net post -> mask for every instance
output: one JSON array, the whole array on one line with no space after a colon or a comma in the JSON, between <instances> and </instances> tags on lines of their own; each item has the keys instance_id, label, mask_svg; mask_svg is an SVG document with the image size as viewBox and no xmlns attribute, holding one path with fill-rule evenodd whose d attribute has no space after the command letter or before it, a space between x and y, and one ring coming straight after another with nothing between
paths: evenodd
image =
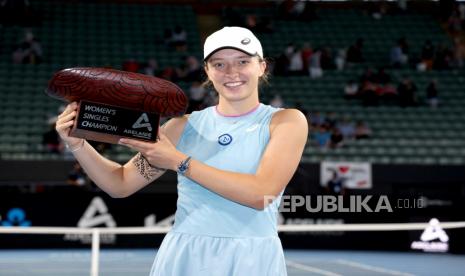
<instances>
[{"instance_id":1,"label":"net post","mask_svg":"<svg viewBox=\"0 0 465 276\"><path fill-rule=\"evenodd\" d=\"M92 238L91 267L90 276L98 276L99 268L99 260L100 240L100 231L96 228L95 227L92 231Z\"/></svg>"}]
</instances>

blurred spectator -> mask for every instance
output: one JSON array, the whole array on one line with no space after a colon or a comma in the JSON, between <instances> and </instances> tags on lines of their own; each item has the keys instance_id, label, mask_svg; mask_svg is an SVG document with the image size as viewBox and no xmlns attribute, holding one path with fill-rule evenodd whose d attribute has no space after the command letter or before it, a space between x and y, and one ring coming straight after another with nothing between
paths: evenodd
<instances>
[{"instance_id":1,"label":"blurred spectator","mask_svg":"<svg viewBox=\"0 0 465 276\"><path fill-rule=\"evenodd\" d=\"M257 15L255 14L247 14L245 17L245 27L250 30L254 32L256 31L257 24Z\"/></svg>"},{"instance_id":2,"label":"blurred spectator","mask_svg":"<svg viewBox=\"0 0 465 276\"><path fill-rule=\"evenodd\" d=\"M316 131L312 134L312 137L316 146L320 148L327 148L329 144L331 135L328 131L327 126L323 125L316 127Z\"/></svg>"},{"instance_id":3,"label":"blurred spectator","mask_svg":"<svg viewBox=\"0 0 465 276\"><path fill-rule=\"evenodd\" d=\"M174 29L173 33L172 34L172 40L171 38L172 44L177 51L183 51L187 50L187 33L181 26L177 25Z\"/></svg>"},{"instance_id":4,"label":"blurred spectator","mask_svg":"<svg viewBox=\"0 0 465 276\"><path fill-rule=\"evenodd\" d=\"M433 79L429 84L426 89L426 95L428 103L430 106L430 107L434 109L437 108L439 103L437 85L437 80Z\"/></svg>"},{"instance_id":5,"label":"blurred spectator","mask_svg":"<svg viewBox=\"0 0 465 276\"><path fill-rule=\"evenodd\" d=\"M352 121L347 115L342 120L338 121L336 113L332 112L328 113L326 117L322 116L319 111L316 111L310 115L308 120L310 125L312 141L314 145L320 148L330 148L332 149L342 147L344 146L344 141L354 139L364 139L372 137L372 131L366 124L366 123L360 120L355 124Z\"/></svg>"},{"instance_id":6,"label":"blurred spectator","mask_svg":"<svg viewBox=\"0 0 465 276\"><path fill-rule=\"evenodd\" d=\"M416 95L417 88L416 86L410 78L406 77L401 82L398 87L397 92L398 90L399 103L401 107L414 106L418 105L417 104L417 100Z\"/></svg>"},{"instance_id":7,"label":"blurred spectator","mask_svg":"<svg viewBox=\"0 0 465 276\"><path fill-rule=\"evenodd\" d=\"M270 16L264 15L258 15L254 13L247 14L243 20L242 12L238 12L236 9L233 13L230 9L226 8L225 11L225 21L228 22L226 25L239 26L243 26L249 29L254 33L272 33L274 30L273 22ZM236 21L236 24L232 23Z\"/></svg>"},{"instance_id":8,"label":"blurred spectator","mask_svg":"<svg viewBox=\"0 0 465 276\"><path fill-rule=\"evenodd\" d=\"M171 81L175 81L177 77L176 71L175 68L169 67L165 67L160 73L160 78L165 79Z\"/></svg>"},{"instance_id":9,"label":"blurred spectator","mask_svg":"<svg viewBox=\"0 0 465 276\"><path fill-rule=\"evenodd\" d=\"M200 81L194 81L191 85L189 89L189 105L187 113L191 113L194 111L200 110L203 108L203 104L207 93L207 91Z\"/></svg>"},{"instance_id":10,"label":"blurred spectator","mask_svg":"<svg viewBox=\"0 0 465 276\"><path fill-rule=\"evenodd\" d=\"M281 19L294 20L310 21L316 19L317 19L316 11L315 6L312 2L304 1L285 0L283 1L277 1L279 6L279 15Z\"/></svg>"},{"instance_id":11,"label":"blurred spectator","mask_svg":"<svg viewBox=\"0 0 465 276\"><path fill-rule=\"evenodd\" d=\"M348 116L344 116L342 120L338 123L336 128L339 129L340 132L344 138L345 139L352 139L354 136L355 131L355 127L353 123L349 117Z\"/></svg>"},{"instance_id":12,"label":"blurred spectator","mask_svg":"<svg viewBox=\"0 0 465 276\"><path fill-rule=\"evenodd\" d=\"M408 60L408 56L403 53L402 47L399 41L391 48L390 55L390 63L392 67L397 68L401 67L407 64Z\"/></svg>"},{"instance_id":13,"label":"blurred spectator","mask_svg":"<svg viewBox=\"0 0 465 276\"><path fill-rule=\"evenodd\" d=\"M363 45L364 41L363 38L358 38L356 42L352 45L348 49L346 58L348 63L360 63L364 62L363 51Z\"/></svg>"},{"instance_id":14,"label":"blurred spectator","mask_svg":"<svg viewBox=\"0 0 465 276\"><path fill-rule=\"evenodd\" d=\"M421 59L421 64L419 69L420 71L431 70L433 66L433 62L435 49L433 44L432 44L431 40L426 40L422 48Z\"/></svg>"},{"instance_id":15,"label":"blurred spectator","mask_svg":"<svg viewBox=\"0 0 465 276\"><path fill-rule=\"evenodd\" d=\"M375 76L374 69L372 68L367 68L360 77L360 83L363 83L367 81L371 82L375 82Z\"/></svg>"},{"instance_id":16,"label":"blurred spectator","mask_svg":"<svg viewBox=\"0 0 465 276\"><path fill-rule=\"evenodd\" d=\"M304 42L301 51L301 56L303 64L303 69L308 71L305 73L309 73L308 72L310 61L311 56L313 52L313 50L309 43L308 42Z\"/></svg>"},{"instance_id":17,"label":"blurred spectator","mask_svg":"<svg viewBox=\"0 0 465 276\"><path fill-rule=\"evenodd\" d=\"M288 70L291 75L303 75L304 73L304 69L303 65L302 54L299 49L295 48L294 48L292 54L291 52L289 61L289 66Z\"/></svg>"},{"instance_id":18,"label":"blurred spectator","mask_svg":"<svg viewBox=\"0 0 465 276\"><path fill-rule=\"evenodd\" d=\"M164 44L168 47L170 47L172 46L172 42L173 34L171 29L167 28L165 28L163 35L163 40Z\"/></svg>"},{"instance_id":19,"label":"blurred spectator","mask_svg":"<svg viewBox=\"0 0 465 276\"><path fill-rule=\"evenodd\" d=\"M337 172L338 171L333 171L332 177L331 178L327 183L327 187L329 194L334 195L344 195L345 191L344 184L344 178L340 177L339 176Z\"/></svg>"},{"instance_id":20,"label":"blurred spectator","mask_svg":"<svg viewBox=\"0 0 465 276\"><path fill-rule=\"evenodd\" d=\"M323 71L321 67L321 54L322 54L321 50L317 49L316 49L314 53L311 55L310 60L310 66L309 70L310 76L312 79L316 79L319 78L323 76Z\"/></svg>"},{"instance_id":21,"label":"blurred spectator","mask_svg":"<svg viewBox=\"0 0 465 276\"><path fill-rule=\"evenodd\" d=\"M358 97L358 93L359 87L357 83L353 80L351 78L346 84L344 88L344 98L347 99L353 99Z\"/></svg>"},{"instance_id":22,"label":"blurred spectator","mask_svg":"<svg viewBox=\"0 0 465 276\"><path fill-rule=\"evenodd\" d=\"M163 34L163 43L169 48L173 48L177 51L183 51L187 50L187 33L181 26L177 25L176 25L174 29L175 30L173 30L169 28L165 28Z\"/></svg>"},{"instance_id":23,"label":"blurred spectator","mask_svg":"<svg viewBox=\"0 0 465 276\"><path fill-rule=\"evenodd\" d=\"M122 67L124 71L137 73L138 71L139 73L140 65L135 59L131 58L129 59L124 61Z\"/></svg>"},{"instance_id":24,"label":"blurred spectator","mask_svg":"<svg viewBox=\"0 0 465 276\"><path fill-rule=\"evenodd\" d=\"M305 9L306 3L303 1L295 1L293 6L290 10L289 15L290 13L291 18L299 18L303 13Z\"/></svg>"},{"instance_id":25,"label":"blurred spectator","mask_svg":"<svg viewBox=\"0 0 465 276\"><path fill-rule=\"evenodd\" d=\"M62 153L64 148L61 139L60 139L58 134L55 129L55 124L54 122L50 124L49 130L45 132L42 136L42 144L46 152L60 154Z\"/></svg>"},{"instance_id":26,"label":"blurred spectator","mask_svg":"<svg viewBox=\"0 0 465 276\"><path fill-rule=\"evenodd\" d=\"M374 83L369 81L366 81L362 83L360 91L360 97L362 100L362 104L365 106L375 106L379 105L379 97L377 91L377 87Z\"/></svg>"},{"instance_id":27,"label":"blurred spectator","mask_svg":"<svg viewBox=\"0 0 465 276\"><path fill-rule=\"evenodd\" d=\"M464 29L465 21L465 5L463 2L458 4L458 9L457 7L459 14L460 19L462 22L462 30Z\"/></svg>"},{"instance_id":28,"label":"blurred spectator","mask_svg":"<svg viewBox=\"0 0 465 276\"><path fill-rule=\"evenodd\" d=\"M82 188L86 190L91 190L93 185L87 175L84 171L78 161L77 163L74 163L73 167L69 173L66 182L70 185L71 185Z\"/></svg>"},{"instance_id":29,"label":"blurred spectator","mask_svg":"<svg viewBox=\"0 0 465 276\"><path fill-rule=\"evenodd\" d=\"M407 62L408 60L409 54L409 50L410 48L407 40L406 37L403 37L399 38L398 42L401 48L402 52L402 53L406 58Z\"/></svg>"},{"instance_id":30,"label":"blurred spectator","mask_svg":"<svg viewBox=\"0 0 465 276\"><path fill-rule=\"evenodd\" d=\"M379 104L379 99L377 91L378 87L376 84L376 76L372 68L367 68L364 72L362 76L360 77L359 96L362 100L362 104L365 106L375 106Z\"/></svg>"},{"instance_id":31,"label":"blurred spectator","mask_svg":"<svg viewBox=\"0 0 465 276\"><path fill-rule=\"evenodd\" d=\"M363 139L370 138L372 135L372 130L368 127L366 123L360 120L356 123L355 129L354 136L355 134L355 139L360 140L358 139Z\"/></svg>"},{"instance_id":32,"label":"blurred spectator","mask_svg":"<svg viewBox=\"0 0 465 276\"><path fill-rule=\"evenodd\" d=\"M281 96L282 95L276 94L275 94L273 98L274 99L271 99L269 104L272 106L277 108L281 108L285 107L285 105L284 101Z\"/></svg>"},{"instance_id":33,"label":"blurred spectator","mask_svg":"<svg viewBox=\"0 0 465 276\"><path fill-rule=\"evenodd\" d=\"M453 61L453 54L452 52L445 44L441 43L438 47L436 52L434 61L433 62L433 69L438 70L446 70L451 69Z\"/></svg>"},{"instance_id":34,"label":"blurred spectator","mask_svg":"<svg viewBox=\"0 0 465 276\"><path fill-rule=\"evenodd\" d=\"M320 113L322 112L316 111L312 114L310 114L310 121L311 125L315 127L315 126L319 126L324 124L325 122L325 116Z\"/></svg>"},{"instance_id":35,"label":"blurred spectator","mask_svg":"<svg viewBox=\"0 0 465 276\"><path fill-rule=\"evenodd\" d=\"M258 23L257 32L260 33L273 33L274 31L274 27L273 22L271 18L267 16L263 16Z\"/></svg>"},{"instance_id":36,"label":"blurred spectator","mask_svg":"<svg viewBox=\"0 0 465 276\"><path fill-rule=\"evenodd\" d=\"M458 9L460 18L462 21L465 20L465 4L463 3L459 3L458 5Z\"/></svg>"},{"instance_id":37,"label":"blurred spectator","mask_svg":"<svg viewBox=\"0 0 465 276\"><path fill-rule=\"evenodd\" d=\"M283 19L287 19L294 20L299 18L304 11L305 9L305 4L302 0L297 2L292 0L286 0L278 2L279 5L278 10L279 8L280 17Z\"/></svg>"},{"instance_id":38,"label":"blurred spectator","mask_svg":"<svg viewBox=\"0 0 465 276\"><path fill-rule=\"evenodd\" d=\"M337 52L337 54L334 61L337 70L341 71L345 68L346 54L345 50L343 49L339 49Z\"/></svg>"},{"instance_id":39,"label":"blurred spectator","mask_svg":"<svg viewBox=\"0 0 465 276\"><path fill-rule=\"evenodd\" d=\"M448 30L453 34L451 35L455 35L461 32L462 30L462 21L460 17L460 11L457 9L455 9L449 17L447 22L448 28Z\"/></svg>"},{"instance_id":40,"label":"blurred spectator","mask_svg":"<svg viewBox=\"0 0 465 276\"><path fill-rule=\"evenodd\" d=\"M216 91L212 90L207 90L207 93L204 102L204 106L207 107L217 105L219 100L218 97L218 93Z\"/></svg>"},{"instance_id":41,"label":"blurred spectator","mask_svg":"<svg viewBox=\"0 0 465 276\"><path fill-rule=\"evenodd\" d=\"M284 50L284 54L290 59L293 54L296 50L296 47L294 43L292 41L290 44L289 42Z\"/></svg>"},{"instance_id":42,"label":"blurred spectator","mask_svg":"<svg viewBox=\"0 0 465 276\"><path fill-rule=\"evenodd\" d=\"M328 47L324 47L323 49L322 47L321 53L320 62L322 70L330 70L335 69L335 65L333 61L333 57L331 49Z\"/></svg>"},{"instance_id":43,"label":"blurred spectator","mask_svg":"<svg viewBox=\"0 0 465 276\"><path fill-rule=\"evenodd\" d=\"M402 55L402 49L401 49L399 44L396 42L391 48L391 50L389 54L389 61L390 65L394 68L398 68L405 63L404 59Z\"/></svg>"},{"instance_id":44,"label":"blurred spectator","mask_svg":"<svg viewBox=\"0 0 465 276\"><path fill-rule=\"evenodd\" d=\"M339 128L333 128L331 132L330 140L329 143L329 147L334 149L335 148L342 147L343 145L343 143L344 137Z\"/></svg>"},{"instance_id":45,"label":"blurred spectator","mask_svg":"<svg viewBox=\"0 0 465 276\"><path fill-rule=\"evenodd\" d=\"M287 68L289 67L290 61L283 51L277 58L273 68L273 74L277 76L286 76L288 75L288 71Z\"/></svg>"},{"instance_id":46,"label":"blurred spectator","mask_svg":"<svg viewBox=\"0 0 465 276\"><path fill-rule=\"evenodd\" d=\"M391 77L387 71L382 67L380 67L377 73L374 77L374 81L377 86L377 87L376 91L378 96L380 96L384 99L390 100L390 99L395 97L397 94L396 88L394 86L391 82Z\"/></svg>"},{"instance_id":47,"label":"blurred spectator","mask_svg":"<svg viewBox=\"0 0 465 276\"><path fill-rule=\"evenodd\" d=\"M378 20L382 19L382 17L388 13L388 9L389 7L386 2L382 1L374 1L376 2L372 2L372 9L371 13L373 18Z\"/></svg>"},{"instance_id":48,"label":"blurred spectator","mask_svg":"<svg viewBox=\"0 0 465 276\"><path fill-rule=\"evenodd\" d=\"M188 56L184 58L184 63L181 68L176 69L177 77L179 80L188 81L201 81L202 77L202 68L200 63L196 57L192 56Z\"/></svg>"},{"instance_id":49,"label":"blurred spectator","mask_svg":"<svg viewBox=\"0 0 465 276\"><path fill-rule=\"evenodd\" d=\"M296 50L294 43L288 43L286 47L283 52L279 55L276 61L274 68L274 73L275 75L284 76L288 76L289 74L289 70L292 56Z\"/></svg>"},{"instance_id":50,"label":"blurred spectator","mask_svg":"<svg viewBox=\"0 0 465 276\"><path fill-rule=\"evenodd\" d=\"M159 76L160 72L159 73L159 68L157 60L153 58L150 58L147 63L143 69L143 73L147 75L154 76Z\"/></svg>"},{"instance_id":51,"label":"blurred spectator","mask_svg":"<svg viewBox=\"0 0 465 276\"><path fill-rule=\"evenodd\" d=\"M360 83L358 97L362 100L362 104L366 106L376 106L380 103L380 99L385 100L389 100L393 99L397 97L397 92L395 87L391 82L391 77L384 67L380 67L375 74L372 68L366 69L364 73L360 78Z\"/></svg>"},{"instance_id":52,"label":"blurred spectator","mask_svg":"<svg viewBox=\"0 0 465 276\"><path fill-rule=\"evenodd\" d=\"M25 36L23 40L14 51L12 57L13 63L18 64L22 63L25 64L37 64L41 63L43 56L42 47L39 41L35 38L33 33L30 31L26 31Z\"/></svg>"},{"instance_id":53,"label":"blurred spectator","mask_svg":"<svg viewBox=\"0 0 465 276\"><path fill-rule=\"evenodd\" d=\"M257 15L255 14L247 14L245 18L245 27L250 30L254 33L258 32L258 28Z\"/></svg>"},{"instance_id":54,"label":"blurred spectator","mask_svg":"<svg viewBox=\"0 0 465 276\"><path fill-rule=\"evenodd\" d=\"M391 81L391 77L382 66L378 70L378 71L373 77L373 82L374 82L381 85L386 85L390 83Z\"/></svg>"},{"instance_id":55,"label":"blurred spectator","mask_svg":"<svg viewBox=\"0 0 465 276\"><path fill-rule=\"evenodd\" d=\"M325 117L325 123L328 127L329 129L331 128L336 127L337 121L338 121L337 114L334 112L328 112L326 116Z\"/></svg>"},{"instance_id":56,"label":"blurred spectator","mask_svg":"<svg viewBox=\"0 0 465 276\"><path fill-rule=\"evenodd\" d=\"M407 11L407 0L397 0L397 7L399 12L404 13Z\"/></svg>"}]
</instances>

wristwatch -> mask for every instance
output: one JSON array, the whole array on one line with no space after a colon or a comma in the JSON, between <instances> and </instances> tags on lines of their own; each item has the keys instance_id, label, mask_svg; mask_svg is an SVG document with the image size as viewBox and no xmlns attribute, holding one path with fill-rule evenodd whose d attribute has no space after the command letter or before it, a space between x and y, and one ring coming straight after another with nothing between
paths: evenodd
<instances>
[{"instance_id":1,"label":"wristwatch","mask_svg":"<svg viewBox=\"0 0 465 276\"><path fill-rule=\"evenodd\" d=\"M186 173L189 168L191 157L190 155L189 157L188 157L178 165L177 172L183 175Z\"/></svg>"}]
</instances>

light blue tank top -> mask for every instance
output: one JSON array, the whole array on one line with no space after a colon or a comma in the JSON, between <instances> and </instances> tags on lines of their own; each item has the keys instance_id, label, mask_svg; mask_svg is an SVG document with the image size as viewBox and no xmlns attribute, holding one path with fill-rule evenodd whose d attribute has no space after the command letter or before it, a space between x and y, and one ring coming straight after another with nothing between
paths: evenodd
<instances>
[{"instance_id":1,"label":"light blue tank top","mask_svg":"<svg viewBox=\"0 0 465 276\"><path fill-rule=\"evenodd\" d=\"M190 115L177 145L177 149L193 158L218 169L241 173L254 174L258 168L260 160L269 140L269 126L273 113L280 109L266 105L260 104L257 109L248 114L238 117L226 117L219 114L213 106L198 112L194 112ZM257 210L227 199L205 188L196 182L178 174L178 198L173 231L177 232L220 237L262 237L277 236L277 220L280 197L263 210Z\"/></svg>"}]
</instances>

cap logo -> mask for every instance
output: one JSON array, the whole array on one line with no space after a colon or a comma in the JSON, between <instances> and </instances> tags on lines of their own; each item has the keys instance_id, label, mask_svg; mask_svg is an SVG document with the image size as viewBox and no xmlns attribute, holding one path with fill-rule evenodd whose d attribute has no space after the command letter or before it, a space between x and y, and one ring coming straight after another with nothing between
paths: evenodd
<instances>
[{"instance_id":1,"label":"cap logo","mask_svg":"<svg viewBox=\"0 0 465 276\"><path fill-rule=\"evenodd\" d=\"M250 43L251 42L250 38L243 38L245 39L241 40L241 44L246 45Z\"/></svg>"}]
</instances>

